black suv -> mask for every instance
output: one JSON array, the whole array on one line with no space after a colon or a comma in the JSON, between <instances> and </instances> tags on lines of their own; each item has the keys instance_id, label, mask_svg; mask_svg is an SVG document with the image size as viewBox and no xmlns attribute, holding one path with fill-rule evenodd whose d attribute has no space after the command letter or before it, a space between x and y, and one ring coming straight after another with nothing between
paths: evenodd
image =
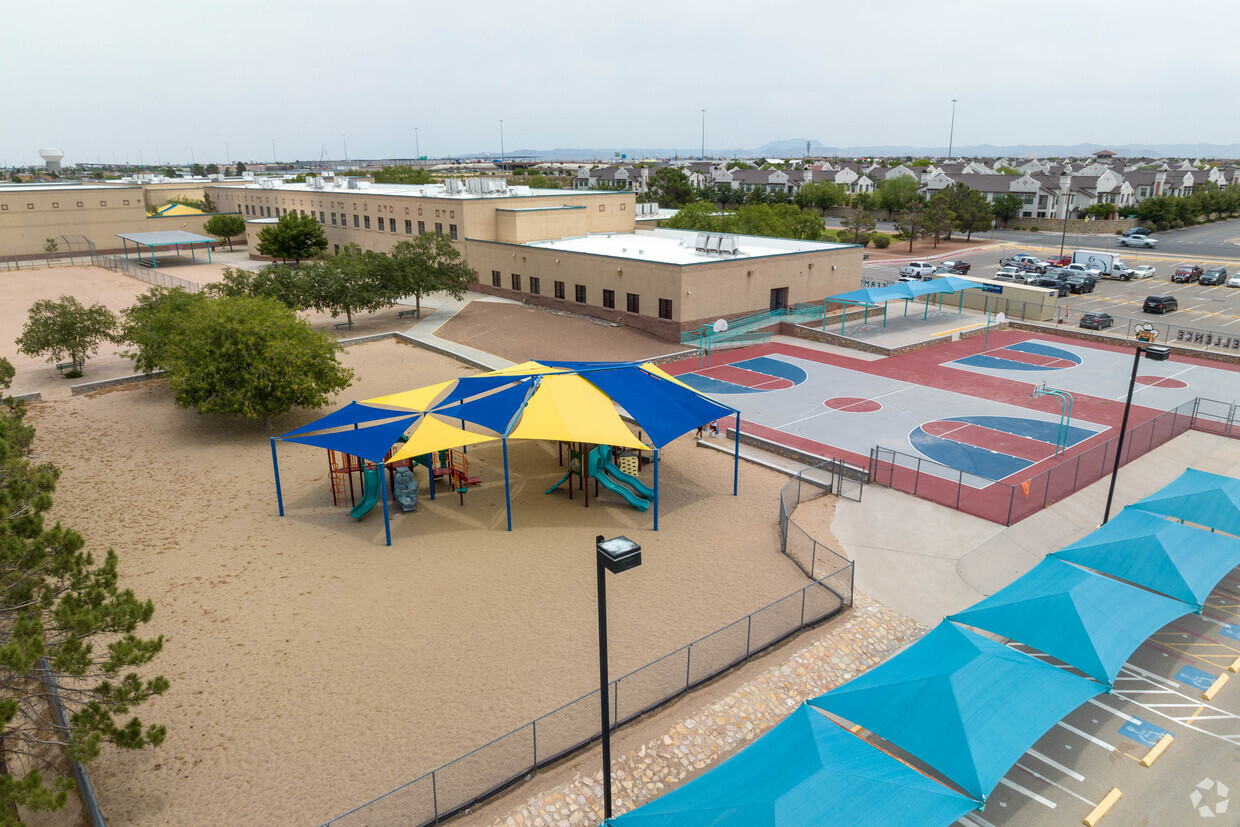
<instances>
[{"instance_id":1,"label":"black suv","mask_svg":"<svg viewBox=\"0 0 1240 827\"><path fill-rule=\"evenodd\" d=\"M1224 267L1220 266L1206 269L1199 279L1199 284L1204 285L1225 285L1228 278L1228 270Z\"/></svg>"},{"instance_id":2,"label":"black suv","mask_svg":"<svg viewBox=\"0 0 1240 827\"><path fill-rule=\"evenodd\" d=\"M1149 295L1145 300L1142 309L1145 312L1165 314L1166 313L1178 310L1178 301L1176 297L1171 295Z\"/></svg>"},{"instance_id":3,"label":"black suv","mask_svg":"<svg viewBox=\"0 0 1240 827\"><path fill-rule=\"evenodd\" d=\"M1067 296L1070 291L1070 287L1067 281L1048 274L1035 277L1029 284L1030 286L1050 288L1056 289L1059 297Z\"/></svg>"},{"instance_id":4,"label":"black suv","mask_svg":"<svg viewBox=\"0 0 1240 827\"><path fill-rule=\"evenodd\" d=\"M1082 315L1079 324L1080 328L1100 330L1113 326L1114 320L1110 314L1103 312L1087 312Z\"/></svg>"},{"instance_id":5,"label":"black suv","mask_svg":"<svg viewBox=\"0 0 1240 827\"><path fill-rule=\"evenodd\" d=\"M1123 232L1122 235L1125 237L1136 235L1149 235L1150 231L1146 228L1139 226L1137 226Z\"/></svg>"}]
</instances>

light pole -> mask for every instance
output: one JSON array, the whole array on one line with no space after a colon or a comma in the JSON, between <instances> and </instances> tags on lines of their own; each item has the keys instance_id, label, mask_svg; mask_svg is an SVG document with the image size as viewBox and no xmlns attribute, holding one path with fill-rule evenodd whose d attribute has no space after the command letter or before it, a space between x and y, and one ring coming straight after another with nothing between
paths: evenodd
<instances>
[{"instance_id":1,"label":"light pole","mask_svg":"<svg viewBox=\"0 0 1240 827\"><path fill-rule=\"evenodd\" d=\"M957 101L957 99L951 99L952 107L951 124L949 134L949 139L948 160L951 160L953 146L954 134L954 119Z\"/></svg>"},{"instance_id":2,"label":"light pole","mask_svg":"<svg viewBox=\"0 0 1240 827\"><path fill-rule=\"evenodd\" d=\"M701 159L705 162L704 140L705 122L705 114L706 110L702 108L701 113Z\"/></svg>"},{"instance_id":3,"label":"light pole","mask_svg":"<svg viewBox=\"0 0 1240 827\"><path fill-rule=\"evenodd\" d=\"M503 126L503 121L502 118L499 122L499 126L501 147L501 151L500 160L502 165L504 158L504 149Z\"/></svg>"},{"instance_id":4,"label":"light pole","mask_svg":"<svg viewBox=\"0 0 1240 827\"><path fill-rule=\"evenodd\" d=\"M612 818L612 808L610 744L611 717L608 691L606 605L605 575L607 571L618 574L641 565L641 547L623 535L606 541L602 535L596 535L596 555L599 644L601 718L604 806L604 821Z\"/></svg>"},{"instance_id":5,"label":"light pole","mask_svg":"<svg viewBox=\"0 0 1240 827\"><path fill-rule=\"evenodd\" d=\"M1140 359L1144 352L1147 359L1155 361L1165 361L1170 358L1170 347L1152 344L1153 339L1157 337L1157 331L1150 327L1138 331L1138 337L1124 412L1117 444L1114 464L1102 524L1108 523L1116 483L1116 479L1120 466L1124 442Z\"/></svg>"},{"instance_id":6,"label":"light pole","mask_svg":"<svg viewBox=\"0 0 1240 827\"><path fill-rule=\"evenodd\" d=\"M415 127L415 155L420 161L420 145L418 135L418 129L419 128Z\"/></svg>"},{"instance_id":7,"label":"light pole","mask_svg":"<svg viewBox=\"0 0 1240 827\"><path fill-rule=\"evenodd\" d=\"M1064 208L1063 227L1061 235L1061 247L1059 252L1059 256L1062 260L1066 241L1066 232L1068 221L1069 203L1071 199L1071 192L1066 190L1063 194L1064 202Z\"/></svg>"}]
</instances>

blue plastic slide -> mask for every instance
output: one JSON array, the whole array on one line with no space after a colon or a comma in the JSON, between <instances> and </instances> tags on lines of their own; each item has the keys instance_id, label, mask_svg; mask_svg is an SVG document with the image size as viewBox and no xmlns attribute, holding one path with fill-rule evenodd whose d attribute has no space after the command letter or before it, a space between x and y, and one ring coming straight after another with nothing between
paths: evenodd
<instances>
[{"instance_id":1,"label":"blue plastic slide","mask_svg":"<svg viewBox=\"0 0 1240 827\"><path fill-rule=\"evenodd\" d=\"M372 467L363 470L363 495L361 501L355 505L351 512L352 517L359 520L365 515L378 503L380 488L380 469Z\"/></svg>"},{"instance_id":2,"label":"blue plastic slide","mask_svg":"<svg viewBox=\"0 0 1240 827\"><path fill-rule=\"evenodd\" d=\"M611 471L608 466L615 467L609 462L610 449L605 445L589 453L589 467L590 473L597 481L599 485L619 495L629 504L640 511L646 511L651 505L650 500L636 494L622 483L611 478ZM653 492L633 477L622 472L618 468L613 472L624 478L634 481L653 496Z\"/></svg>"}]
</instances>

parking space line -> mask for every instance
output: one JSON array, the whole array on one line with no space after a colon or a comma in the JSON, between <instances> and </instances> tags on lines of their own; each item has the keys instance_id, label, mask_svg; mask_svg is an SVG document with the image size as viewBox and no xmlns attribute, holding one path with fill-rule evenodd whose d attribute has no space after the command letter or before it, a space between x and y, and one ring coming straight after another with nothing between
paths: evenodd
<instances>
[{"instance_id":1,"label":"parking space line","mask_svg":"<svg viewBox=\"0 0 1240 827\"><path fill-rule=\"evenodd\" d=\"M1054 768L1062 773L1071 777L1078 781L1084 781L1085 777L1071 769L1060 764L1033 749L1029 749L1026 754L1045 764Z\"/></svg>"},{"instance_id":2,"label":"parking space line","mask_svg":"<svg viewBox=\"0 0 1240 827\"><path fill-rule=\"evenodd\" d=\"M1047 784L1056 788L1074 797L1092 807L1096 806L1096 802L1093 802L1070 789L1057 783L1052 780L1047 778L1019 763L1014 766L1019 769Z\"/></svg>"},{"instance_id":3,"label":"parking space line","mask_svg":"<svg viewBox=\"0 0 1240 827\"><path fill-rule=\"evenodd\" d=\"M1055 809L1058 804L1021 786L1012 782L1005 778L1001 778L999 783L1015 791L1020 793L1037 802L1051 809Z\"/></svg>"},{"instance_id":4,"label":"parking space line","mask_svg":"<svg viewBox=\"0 0 1240 827\"><path fill-rule=\"evenodd\" d=\"M1108 706L1100 702L1096 699L1090 699L1089 703L1129 722L1135 724L1141 723L1141 720Z\"/></svg>"},{"instance_id":5,"label":"parking space line","mask_svg":"<svg viewBox=\"0 0 1240 827\"><path fill-rule=\"evenodd\" d=\"M995 827L994 825L975 813L968 813L956 823L961 823L966 827Z\"/></svg>"},{"instance_id":6,"label":"parking space line","mask_svg":"<svg viewBox=\"0 0 1240 827\"><path fill-rule=\"evenodd\" d=\"M1056 725L1110 752L1118 752L1117 748L1112 745L1061 721L1056 724Z\"/></svg>"}]
</instances>

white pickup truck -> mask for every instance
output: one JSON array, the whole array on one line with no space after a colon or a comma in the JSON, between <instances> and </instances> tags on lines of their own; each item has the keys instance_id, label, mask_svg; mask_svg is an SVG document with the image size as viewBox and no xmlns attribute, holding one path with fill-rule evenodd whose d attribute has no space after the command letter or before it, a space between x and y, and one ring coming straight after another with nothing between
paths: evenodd
<instances>
[{"instance_id":1,"label":"white pickup truck","mask_svg":"<svg viewBox=\"0 0 1240 827\"><path fill-rule=\"evenodd\" d=\"M936 269L936 265L926 261L912 261L898 269L901 276L910 276L924 279L925 277L933 275Z\"/></svg>"}]
</instances>

